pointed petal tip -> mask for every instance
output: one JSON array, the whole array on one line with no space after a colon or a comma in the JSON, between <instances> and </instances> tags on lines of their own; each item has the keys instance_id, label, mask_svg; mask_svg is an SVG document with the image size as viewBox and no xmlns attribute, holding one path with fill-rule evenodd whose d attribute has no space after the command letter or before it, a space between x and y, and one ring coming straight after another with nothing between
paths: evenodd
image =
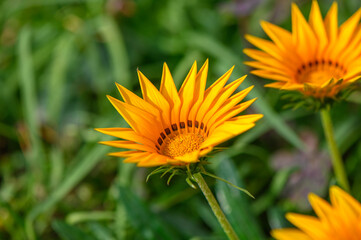
<instances>
[{"instance_id":1,"label":"pointed petal tip","mask_svg":"<svg viewBox=\"0 0 361 240\"><path fill-rule=\"evenodd\" d=\"M256 114L258 118L254 121L257 121L264 117L264 114Z\"/></svg>"},{"instance_id":2,"label":"pointed petal tip","mask_svg":"<svg viewBox=\"0 0 361 240\"><path fill-rule=\"evenodd\" d=\"M268 27L270 23L264 20L262 20L261 19L260 24L263 29Z\"/></svg>"},{"instance_id":3,"label":"pointed petal tip","mask_svg":"<svg viewBox=\"0 0 361 240\"><path fill-rule=\"evenodd\" d=\"M163 65L163 72L165 70L169 70L169 68L166 62L164 62Z\"/></svg>"},{"instance_id":4,"label":"pointed petal tip","mask_svg":"<svg viewBox=\"0 0 361 240\"><path fill-rule=\"evenodd\" d=\"M102 132L102 129L100 128L94 128L92 129L98 132Z\"/></svg>"},{"instance_id":5,"label":"pointed petal tip","mask_svg":"<svg viewBox=\"0 0 361 240\"><path fill-rule=\"evenodd\" d=\"M110 95L106 95L106 96L111 103L113 103L115 101L120 101L118 99L111 96Z\"/></svg>"},{"instance_id":6,"label":"pointed petal tip","mask_svg":"<svg viewBox=\"0 0 361 240\"><path fill-rule=\"evenodd\" d=\"M247 53L249 52L250 48L245 48L244 50L243 48L243 54L244 52L247 56L248 54Z\"/></svg>"},{"instance_id":7,"label":"pointed petal tip","mask_svg":"<svg viewBox=\"0 0 361 240\"><path fill-rule=\"evenodd\" d=\"M244 37L246 40L250 42L250 40L255 36L253 36L249 34L245 34Z\"/></svg>"}]
</instances>

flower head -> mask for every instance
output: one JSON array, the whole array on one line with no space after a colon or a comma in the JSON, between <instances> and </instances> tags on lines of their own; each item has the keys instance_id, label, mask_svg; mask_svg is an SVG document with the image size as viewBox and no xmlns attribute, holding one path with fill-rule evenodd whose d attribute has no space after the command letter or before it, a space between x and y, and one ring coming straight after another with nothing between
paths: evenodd
<instances>
[{"instance_id":1,"label":"flower head","mask_svg":"<svg viewBox=\"0 0 361 240\"><path fill-rule=\"evenodd\" d=\"M309 194L309 200L318 217L310 216L292 213L287 214L286 218L300 229L276 229L271 232L272 236L278 240L328 240L356 240L360 239L361 233L361 204L355 199L337 186L332 186L330 189L330 196L331 204L319 197L313 194Z\"/></svg>"},{"instance_id":2,"label":"flower head","mask_svg":"<svg viewBox=\"0 0 361 240\"><path fill-rule=\"evenodd\" d=\"M340 91L345 89L359 78L361 73L361 34L359 22L361 15L361 8L338 28L337 3L333 3L325 18L323 20L317 1L313 0L308 22L302 14L296 4L292 4L292 33L286 30L268 22L261 22L262 27L271 40L271 41L247 35L246 39L261 50L247 49L243 52L255 60L245 63L257 69L251 72L261 77L277 81L266 85L266 86L285 90L297 90L307 96L311 96L318 99L330 98L334 98Z\"/></svg>"},{"instance_id":3,"label":"flower head","mask_svg":"<svg viewBox=\"0 0 361 240\"><path fill-rule=\"evenodd\" d=\"M233 94L246 77L246 75L226 85L233 68L228 71L205 91L208 69L208 60L197 73L197 66L195 61L178 93L170 72L166 64L164 64L160 91L138 70L138 75L143 97L141 98L117 83L118 89L124 101L108 96L109 100L130 126L130 128L107 128L95 129L101 132L122 139L114 141L105 141L100 143L115 147L128 149L129 151L110 153L111 156L124 157L126 162L132 162L144 167L168 165L186 165L190 163L198 162L200 157L205 155L211 151L213 147L255 126L255 121L261 118L262 114L238 115L252 104L255 99L240 103L250 91L253 86Z\"/></svg>"}]
</instances>

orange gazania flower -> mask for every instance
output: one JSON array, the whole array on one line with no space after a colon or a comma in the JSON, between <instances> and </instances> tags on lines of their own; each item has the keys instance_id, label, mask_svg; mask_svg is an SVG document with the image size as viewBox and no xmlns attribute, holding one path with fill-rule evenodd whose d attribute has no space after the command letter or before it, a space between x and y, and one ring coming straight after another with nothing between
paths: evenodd
<instances>
[{"instance_id":1,"label":"orange gazania flower","mask_svg":"<svg viewBox=\"0 0 361 240\"><path fill-rule=\"evenodd\" d=\"M247 35L246 39L261 50L247 49L243 51L256 61L245 62L250 66L257 68L252 73L264 78L275 80L276 82L268 84L265 86L286 90L297 90L306 95L321 99L334 97L341 91L358 79L361 73L361 34L359 22L361 14L361 8L338 28L337 3L333 3L324 20L323 19L317 1L313 1L308 23L302 14L296 4L292 4L292 32L288 31L268 22L261 22L262 27L271 40L270 41Z\"/></svg>"},{"instance_id":2,"label":"orange gazania flower","mask_svg":"<svg viewBox=\"0 0 361 240\"><path fill-rule=\"evenodd\" d=\"M330 189L330 194L331 204L319 197L311 193L309 196L309 200L318 217L310 216L292 213L287 214L286 218L300 229L277 229L272 231L271 235L278 240L359 240L361 236L361 204L355 199L347 193L338 187L332 186Z\"/></svg>"},{"instance_id":3,"label":"orange gazania flower","mask_svg":"<svg viewBox=\"0 0 361 240\"><path fill-rule=\"evenodd\" d=\"M231 96L243 81L246 75L225 86L232 72L233 68L228 71L206 90L205 88L208 70L208 60L197 74L197 64L194 63L179 91L176 88L170 72L166 64L164 64L160 91L138 70L138 75L143 97L139 97L122 86L117 84L118 89L124 101L108 96L109 100L130 126L130 128L107 128L95 129L103 133L120 138L121 140L100 142L107 145L130 150L112 153L109 155L126 158L124 162L132 162L141 167L147 167L165 165L183 165L198 162L200 157L205 155L211 151L213 147L255 126L255 121L261 118L262 114L238 115L252 104L255 99L240 103L247 95L253 86Z\"/></svg>"}]
</instances>

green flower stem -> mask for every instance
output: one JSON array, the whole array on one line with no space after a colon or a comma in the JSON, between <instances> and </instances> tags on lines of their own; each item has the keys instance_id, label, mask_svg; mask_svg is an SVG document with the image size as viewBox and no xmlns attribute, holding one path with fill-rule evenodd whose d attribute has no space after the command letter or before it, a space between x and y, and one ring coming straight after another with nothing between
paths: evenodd
<instances>
[{"instance_id":1,"label":"green flower stem","mask_svg":"<svg viewBox=\"0 0 361 240\"><path fill-rule=\"evenodd\" d=\"M333 131L332 122L330 115L329 109L325 108L321 110L321 115L322 123L324 131L328 144L331 156L333 166L336 178L341 187L343 187L346 191L350 192L350 189L347 177L341 156L336 144Z\"/></svg>"},{"instance_id":2,"label":"green flower stem","mask_svg":"<svg viewBox=\"0 0 361 240\"><path fill-rule=\"evenodd\" d=\"M197 173L192 176L200 188L208 202L212 210L220 224L230 240L238 240L238 238L234 230L226 218L217 201L208 186L201 174L202 173Z\"/></svg>"}]
</instances>

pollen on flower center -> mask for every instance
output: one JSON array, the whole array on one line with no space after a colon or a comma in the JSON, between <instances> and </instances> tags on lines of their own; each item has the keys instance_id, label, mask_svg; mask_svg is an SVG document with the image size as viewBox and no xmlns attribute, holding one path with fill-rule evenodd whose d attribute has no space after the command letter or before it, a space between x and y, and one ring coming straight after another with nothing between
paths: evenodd
<instances>
[{"instance_id":1,"label":"pollen on flower center","mask_svg":"<svg viewBox=\"0 0 361 240\"><path fill-rule=\"evenodd\" d=\"M321 61L315 60L317 61L310 62L307 64L303 64L297 71L296 80L300 83L322 84L330 80L330 79L334 79L337 80L342 78L346 73L347 72L345 68L341 65L336 62L323 60Z\"/></svg>"},{"instance_id":2,"label":"pollen on flower center","mask_svg":"<svg viewBox=\"0 0 361 240\"><path fill-rule=\"evenodd\" d=\"M182 134L176 135L170 138L166 138L163 143L162 145L161 152L162 154L172 158L180 156L182 156L187 153L190 153L194 151L199 149L201 144L204 142L204 138L201 134L197 133L184 133L186 134Z\"/></svg>"}]
</instances>

